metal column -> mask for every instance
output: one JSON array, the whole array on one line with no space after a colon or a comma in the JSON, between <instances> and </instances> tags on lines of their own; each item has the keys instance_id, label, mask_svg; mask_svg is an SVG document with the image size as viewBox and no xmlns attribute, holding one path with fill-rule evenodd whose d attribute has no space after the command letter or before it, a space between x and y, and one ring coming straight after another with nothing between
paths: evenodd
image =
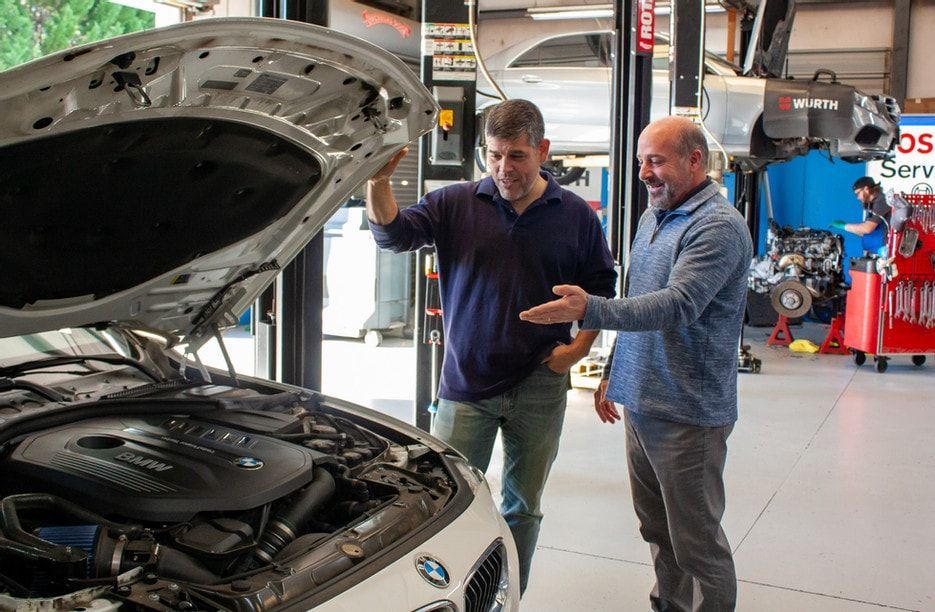
<instances>
[{"instance_id":1,"label":"metal column","mask_svg":"<svg viewBox=\"0 0 935 612\"><path fill-rule=\"evenodd\" d=\"M909 51L910 27L912 8L912 0L894 0L893 8L894 12L893 51L890 88L887 93L897 100L898 104L903 108L907 94Z\"/></svg>"},{"instance_id":2,"label":"metal column","mask_svg":"<svg viewBox=\"0 0 935 612\"><path fill-rule=\"evenodd\" d=\"M476 78L466 78L466 74L446 73L435 69L434 45L425 44L421 64L421 79L425 86L434 92L442 107L440 122L448 125L442 130L441 125L420 140L419 196L433 188L433 181L457 181L473 179L474 163L474 127ZM424 248L416 257L415 286L414 342L416 350L416 388L414 412L415 426L428 431L431 423L430 407L434 399L433 382L438 380L442 362L439 345L430 345L423 342L423 319L426 307L426 254L432 251ZM476 3L463 0L422 0L423 38L427 33L426 28L433 24L444 24L463 30L469 22L469 10L476 10ZM454 143L453 138L459 138L461 143Z\"/></svg>"},{"instance_id":3,"label":"metal column","mask_svg":"<svg viewBox=\"0 0 935 612\"><path fill-rule=\"evenodd\" d=\"M649 123L652 85L652 40L654 32L653 1L630 2L615 0L615 47L613 73L612 134L610 156L612 181L610 201L608 205L610 235L609 244L614 258L626 271L631 242L635 235L639 219L648 206L647 194L638 176L638 164L636 158L636 146L639 133ZM644 34L644 47L636 48L639 33Z\"/></svg>"},{"instance_id":4,"label":"metal column","mask_svg":"<svg viewBox=\"0 0 935 612\"><path fill-rule=\"evenodd\" d=\"M324 293L323 284L324 234L320 231L283 271L278 278L273 292L264 294L254 307L259 311L255 316L258 347L256 368L258 372L264 372L279 381L313 389L321 389L322 315ZM260 0L259 11L262 16L288 19L319 25L327 25L327 2L323 0ZM272 309L276 313L271 317L267 315Z\"/></svg>"},{"instance_id":5,"label":"metal column","mask_svg":"<svg viewBox=\"0 0 935 612\"><path fill-rule=\"evenodd\" d=\"M701 117L701 90L704 71L703 66L705 38L705 8L703 0L673 0L670 21L670 108L671 114L697 117Z\"/></svg>"}]
</instances>

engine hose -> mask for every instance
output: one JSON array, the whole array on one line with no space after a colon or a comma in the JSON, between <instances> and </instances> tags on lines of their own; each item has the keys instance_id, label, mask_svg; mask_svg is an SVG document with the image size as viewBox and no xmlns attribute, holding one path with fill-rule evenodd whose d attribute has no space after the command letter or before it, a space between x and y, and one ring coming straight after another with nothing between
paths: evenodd
<instances>
[{"instance_id":1,"label":"engine hose","mask_svg":"<svg viewBox=\"0 0 935 612\"><path fill-rule=\"evenodd\" d=\"M0 532L11 540L46 551L59 546L24 531L19 520L19 511L24 510L53 510L78 518L87 523L102 525L119 534L127 534L143 530L138 526L121 524L110 521L73 503L53 495L45 494L19 494L6 497L0 503Z\"/></svg>"},{"instance_id":2,"label":"engine hose","mask_svg":"<svg viewBox=\"0 0 935 612\"><path fill-rule=\"evenodd\" d=\"M67 550L63 547L56 546L50 543L45 547L31 546L0 536L0 551L27 561L43 561L58 564L73 564L77 567L83 568L87 557L85 551L78 549Z\"/></svg>"},{"instance_id":3,"label":"engine hose","mask_svg":"<svg viewBox=\"0 0 935 612\"><path fill-rule=\"evenodd\" d=\"M335 481L329 472L320 467L316 467L313 473L314 477L312 482L303 490L299 494L295 501L282 512L276 515L270 522L262 535L255 551L255 555L262 561L271 564L280 551L297 537L301 528L311 517L320 506L331 498L335 491Z\"/></svg>"},{"instance_id":4,"label":"engine hose","mask_svg":"<svg viewBox=\"0 0 935 612\"><path fill-rule=\"evenodd\" d=\"M159 546L157 552L157 569L160 577L173 579L191 583L216 584L221 582L221 578L209 570L196 560L185 553L163 546Z\"/></svg>"}]
</instances>

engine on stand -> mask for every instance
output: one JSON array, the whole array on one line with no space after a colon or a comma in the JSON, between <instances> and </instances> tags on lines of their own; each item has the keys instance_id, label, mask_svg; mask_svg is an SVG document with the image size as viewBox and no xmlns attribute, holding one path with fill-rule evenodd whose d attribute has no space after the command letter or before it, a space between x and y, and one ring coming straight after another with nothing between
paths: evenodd
<instances>
[{"instance_id":1,"label":"engine on stand","mask_svg":"<svg viewBox=\"0 0 935 612\"><path fill-rule=\"evenodd\" d=\"M769 295L771 305L779 314L791 319L802 317L814 308L821 307L829 318L843 310L843 300L847 289L843 273L843 240L841 236L826 230L818 230L806 227L796 229L786 226L781 226L771 219L769 223L766 253L752 262L748 281L750 290L755 293Z\"/></svg>"}]
</instances>

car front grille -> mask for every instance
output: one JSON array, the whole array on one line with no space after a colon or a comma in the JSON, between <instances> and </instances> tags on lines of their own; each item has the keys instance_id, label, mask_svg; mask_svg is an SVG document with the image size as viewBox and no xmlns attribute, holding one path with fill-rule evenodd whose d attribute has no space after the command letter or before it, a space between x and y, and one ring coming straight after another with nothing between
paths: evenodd
<instances>
[{"instance_id":1,"label":"car front grille","mask_svg":"<svg viewBox=\"0 0 935 612\"><path fill-rule=\"evenodd\" d=\"M455 604L447 600L436 602L413 611L416 612L458 612Z\"/></svg>"},{"instance_id":2,"label":"car front grille","mask_svg":"<svg viewBox=\"0 0 935 612\"><path fill-rule=\"evenodd\" d=\"M508 574L506 549L502 542L498 540L481 557L467 580L465 590L465 612L497 612L502 609L503 597L508 586Z\"/></svg>"}]
</instances>

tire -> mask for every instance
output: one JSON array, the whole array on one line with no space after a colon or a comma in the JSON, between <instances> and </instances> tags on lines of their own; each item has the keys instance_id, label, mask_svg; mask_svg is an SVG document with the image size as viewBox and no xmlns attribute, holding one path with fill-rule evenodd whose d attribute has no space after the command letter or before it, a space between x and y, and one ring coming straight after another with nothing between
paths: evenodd
<instances>
[{"instance_id":1,"label":"tire","mask_svg":"<svg viewBox=\"0 0 935 612\"><path fill-rule=\"evenodd\" d=\"M376 347L380 346L383 341L383 335L380 331L374 330L368 330L364 337L364 341L367 346Z\"/></svg>"},{"instance_id":2,"label":"tire","mask_svg":"<svg viewBox=\"0 0 935 612\"><path fill-rule=\"evenodd\" d=\"M584 167L566 167L559 162L555 163L548 161L540 167L551 175L559 185L567 185L575 182L581 178L586 170ZM487 173L487 167L482 148L479 144L475 146L475 162L482 173Z\"/></svg>"},{"instance_id":3,"label":"tire","mask_svg":"<svg viewBox=\"0 0 935 612\"><path fill-rule=\"evenodd\" d=\"M888 366L888 358L884 357L875 357L875 368L877 372L882 374L887 370Z\"/></svg>"},{"instance_id":4,"label":"tire","mask_svg":"<svg viewBox=\"0 0 935 612\"><path fill-rule=\"evenodd\" d=\"M911 359L913 364L918 367L923 365L926 361L926 355L913 355Z\"/></svg>"},{"instance_id":5,"label":"tire","mask_svg":"<svg viewBox=\"0 0 935 612\"><path fill-rule=\"evenodd\" d=\"M579 180L586 170L584 167L566 167L562 166L556 171L551 168L545 167L546 170L553 174L553 176L559 185L568 185Z\"/></svg>"},{"instance_id":6,"label":"tire","mask_svg":"<svg viewBox=\"0 0 935 612\"><path fill-rule=\"evenodd\" d=\"M866 361L866 354L862 351L854 351L853 354L854 362L858 367L864 365Z\"/></svg>"}]
</instances>

